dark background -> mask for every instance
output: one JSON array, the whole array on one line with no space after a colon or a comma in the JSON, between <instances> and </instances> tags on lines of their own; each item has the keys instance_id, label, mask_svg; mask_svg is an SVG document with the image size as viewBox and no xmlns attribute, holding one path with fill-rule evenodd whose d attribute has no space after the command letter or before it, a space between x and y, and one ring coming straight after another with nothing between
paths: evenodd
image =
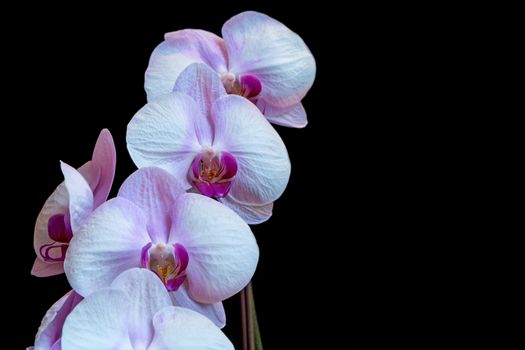
<instances>
[{"instance_id":1,"label":"dark background","mask_svg":"<svg viewBox=\"0 0 525 350\"><path fill-rule=\"evenodd\" d=\"M318 343L322 349L340 348L363 349L381 341L397 344L393 339L414 332L413 328L403 326L407 302L423 287L407 288L407 270L414 268L405 247L415 242L409 232L417 231L423 204L411 184L423 170L406 171L406 151L413 146L413 120L406 117L417 111L416 105L404 104L413 92L405 90L406 84L418 84L417 79L407 83L407 63L416 62L423 52L406 55L405 30L415 30L386 7L351 5L345 9L302 3L298 8L276 2L243 2L227 1L211 6L199 3L182 5L144 5L140 8L53 8L48 5L18 10L5 16L15 16L15 25L4 32L7 40L5 75L13 79L5 82L10 93L3 113L4 173L8 177L3 194L7 205L4 249L15 255L8 259L11 286L23 316L12 321L14 349L32 345L38 326L48 307L69 289L64 275L41 279L31 276L30 271L35 256L32 246L34 221L44 201L62 180L59 159L77 167L89 159L99 130L109 127L117 147L117 171L112 195L135 168L126 150L125 138L126 126L134 113L146 103L143 85L143 75L153 48L162 41L165 32L186 28L200 28L219 34L222 24L233 15L246 10L256 10L274 17L299 34L310 48L317 61L317 76L313 87L303 101L310 123L302 131L275 126L286 144L292 161L292 172L288 189L275 205L274 215L269 222L252 228L260 245L261 257L254 281L255 297L264 346L268 350L310 347ZM228 324L224 331L240 350L239 297L226 301Z\"/></svg>"}]
</instances>

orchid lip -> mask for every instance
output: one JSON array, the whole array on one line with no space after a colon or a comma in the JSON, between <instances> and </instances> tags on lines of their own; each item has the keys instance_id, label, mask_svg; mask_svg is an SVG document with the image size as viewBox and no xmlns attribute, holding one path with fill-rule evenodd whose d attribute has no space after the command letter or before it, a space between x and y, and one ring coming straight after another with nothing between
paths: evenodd
<instances>
[{"instance_id":1,"label":"orchid lip","mask_svg":"<svg viewBox=\"0 0 525 350\"><path fill-rule=\"evenodd\" d=\"M186 281L186 270L189 260L189 256L184 246L178 243L172 245L160 243L154 244L150 242L143 247L141 253L141 265L143 268L147 268L156 274L164 284L169 292L175 291Z\"/></svg>"},{"instance_id":2,"label":"orchid lip","mask_svg":"<svg viewBox=\"0 0 525 350\"><path fill-rule=\"evenodd\" d=\"M240 79L240 84L242 91L242 96L247 97L245 98L251 99L255 98L260 94L262 89L262 85L259 79L256 77L252 75L243 75Z\"/></svg>"},{"instance_id":3,"label":"orchid lip","mask_svg":"<svg viewBox=\"0 0 525 350\"><path fill-rule=\"evenodd\" d=\"M230 190L238 168L236 158L231 154L224 151L217 154L210 149L206 149L194 159L190 173L190 177L194 185L199 191L202 194L209 197L221 198L227 195Z\"/></svg>"},{"instance_id":4,"label":"orchid lip","mask_svg":"<svg viewBox=\"0 0 525 350\"><path fill-rule=\"evenodd\" d=\"M259 96L262 90L262 85L260 80L256 76L248 74L240 76L238 79L233 73L228 72L221 76L221 80L228 94L233 94L242 96L254 102L256 102L257 97Z\"/></svg>"},{"instance_id":5,"label":"orchid lip","mask_svg":"<svg viewBox=\"0 0 525 350\"><path fill-rule=\"evenodd\" d=\"M69 243L72 238L73 234L72 233L70 221L69 214L57 214L50 217L48 221L48 234L51 239L56 242L65 243Z\"/></svg>"},{"instance_id":6,"label":"orchid lip","mask_svg":"<svg viewBox=\"0 0 525 350\"><path fill-rule=\"evenodd\" d=\"M68 248L69 244L57 244L57 242L52 242L54 243L45 244L40 247L39 252L41 256L45 262L63 262L65 259L66 252ZM56 249L60 249L59 250L60 255L54 257L51 255L55 255L56 254L52 254Z\"/></svg>"}]
</instances>

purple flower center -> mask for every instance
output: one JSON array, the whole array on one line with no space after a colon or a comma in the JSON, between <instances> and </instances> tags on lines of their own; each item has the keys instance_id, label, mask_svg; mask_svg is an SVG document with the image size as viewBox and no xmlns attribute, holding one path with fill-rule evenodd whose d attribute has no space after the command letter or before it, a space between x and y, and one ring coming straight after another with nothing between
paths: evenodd
<instances>
[{"instance_id":1,"label":"purple flower center","mask_svg":"<svg viewBox=\"0 0 525 350\"><path fill-rule=\"evenodd\" d=\"M261 92L262 88L262 84L258 78L252 75L244 75L239 78L241 79L236 79L235 75L231 73L225 73L221 78L226 91L228 94L232 94L239 95L251 100L252 102L256 102L257 98Z\"/></svg>"},{"instance_id":2,"label":"purple flower center","mask_svg":"<svg viewBox=\"0 0 525 350\"><path fill-rule=\"evenodd\" d=\"M44 261L49 262L59 262L64 261L66 252L70 241L73 236L70 223L70 218L68 213L64 214L57 214L50 217L48 221L48 237L55 242L42 245L39 249L40 254Z\"/></svg>"},{"instance_id":3,"label":"purple flower center","mask_svg":"<svg viewBox=\"0 0 525 350\"><path fill-rule=\"evenodd\" d=\"M230 190L237 171L237 163L235 157L231 154L227 152L223 152L217 154L212 150L207 148L194 159L190 175L191 180L200 193L209 197L220 198L226 196Z\"/></svg>"},{"instance_id":4,"label":"purple flower center","mask_svg":"<svg viewBox=\"0 0 525 350\"><path fill-rule=\"evenodd\" d=\"M189 257L187 252L183 245L177 243L173 245L168 245L161 243L154 244L150 242L142 248L141 259L141 264L143 268L147 268L153 272L159 277L166 287L168 291L176 291L183 283L186 279L186 269L189 261Z\"/></svg>"}]
</instances>

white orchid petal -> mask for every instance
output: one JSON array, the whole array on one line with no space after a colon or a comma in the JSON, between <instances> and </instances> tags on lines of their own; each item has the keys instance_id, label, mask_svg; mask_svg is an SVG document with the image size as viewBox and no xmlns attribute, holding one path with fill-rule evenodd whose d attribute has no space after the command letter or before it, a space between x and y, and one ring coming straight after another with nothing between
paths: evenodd
<instances>
[{"instance_id":1,"label":"white orchid petal","mask_svg":"<svg viewBox=\"0 0 525 350\"><path fill-rule=\"evenodd\" d=\"M85 220L91 213L93 210L94 202L93 193L89 185L82 175L77 170L65 163L61 161L61 167L65 180L65 184L69 197L69 208L71 228L73 232L77 231Z\"/></svg>"},{"instance_id":2,"label":"white orchid petal","mask_svg":"<svg viewBox=\"0 0 525 350\"><path fill-rule=\"evenodd\" d=\"M128 295L130 302L127 308L127 326L131 342L135 348L141 348L145 349L149 345L153 338L154 332L152 324L154 315L161 309L173 305L170 297L165 287L158 277L150 271L145 269L133 268L122 273L111 283L111 288L119 289L123 291Z\"/></svg>"},{"instance_id":3,"label":"white orchid petal","mask_svg":"<svg viewBox=\"0 0 525 350\"><path fill-rule=\"evenodd\" d=\"M139 168L155 166L164 169L176 177L187 190L192 186L188 180L188 172L195 156L201 149L196 133L194 122L194 116L200 112L195 102L187 95L175 93L159 98L149 103L136 113L130 122L127 129L127 143L130 156Z\"/></svg>"},{"instance_id":4,"label":"white orchid petal","mask_svg":"<svg viewBox=\"0 0 525 350\"><path fill-rule=\"evenodd\" d=\"M207 304L200 303L192 299L189 295L186 284L184 284L175 292L170 293L175 306L183 307L197 312L211 320L217 327L222 328L226 325L226 317L224 308L222 302Z\"/></svg>"},{"instance_id":5,"label":"white orchid petal","mask_svg":"<svg viewBox=\"0 0 525 350\"><path fill-rule=\"evenodd\" d=\"M219 201L227 206L238 214L247 224L252 225L258 224L262 223L266 221L271 217L273 208L273 202L271 203L258 206L256 205L250 205L239 203L229 196L225 196L227 197L220 198Z\"/></svg>"},{"instance_id":6,"label":"white orchid petal","mask_svg":"<svg viewBox=\"0 0 525 350\"><path fill-rule=\"evenodd\" d=\"M206 64L218 72L222 72L226 71L226 49L223 40L215 34L201 30L187 29L165 34L165 40L155 48L150 58L149 64L145 74L145 88L149 102L167 93L171 92L180 73L190 64L197 62Z\"/></svg>"},{"instance_id":7,"label":"white orchid petal","mask_svg":"<svg viewBox=\"0 0 525 350\"><path fill-rule=\"evenodd\" d=\"M285 145L277 133L264 117L255 105L240 97L230 95L218 99L213 106L212 113L216 126L216 135L214 143L214 148L227 151L235 156L238 166L238 171L228 195L239 203L259 206L273 202L283 193L289 180L291 165Z\"/></svg>"},{"instance_id":8,"label":"white orchid petal","mask_svg":"<svg viewBox=\"0 0 525 350\"><path fill-rule=\"evenodd\" d=\"M63 329L61 345L63 350L112 350L116 349L123 350L133 350L134 348L130 342L128 331L128 321L129 307L132 302L124 291L112 289L106 289L94 293L77 305L65 322Z\"/></svg>"},{"instance_id":9,"label":"white orchid petal","mask_svg":"<svg viewBox=\"0 0 525 350\"><path fill-rule=\"evenodd\" d=\"M86 296L99 289L106 287L122 272L134 267L139 267L141 259L141 249L152 240L147 231L147 220L141 209L126 199L117 197L97 208L71 240L64 264L66 275L71 285L79 294Z\"/></svg>"},{"instance_id":10,"label":"white orchid petal","mask_svg":"<svg viewBox=\"0 0 525 350\"><path fill-rule=\"evenodd\" d=\"M177 200L174 215L176 219L170 235L170 243L181 243L187 251L189 256L189 263L186 270L188 287L190 296L195 300L202 303L214 303L230 297L240 291L251 279L255 271L259 255L258 247L254 237L248 225L230 209L208 197L189 193L180 196Z\"/></svg>"},{"instance_id":11,"label":"white orchid petal","mask_svg":"<svg viewBox=\"0 0 525 350\"><path fill-rule=\"evenodd\" d=\"M188 309L173 306L161 310L155 316L153 322L155 329L155 337L153 343L150 345L149 350L232 350L235 348L224 334L210 320L196 312Z\"/></svg>"},{"instance_id":12,"label":"white orchid petal","mask_svg":"<svg viewBox=\"0 0 525 350\"><path fill-rule=\"evenodd\" d=\"M249 74L259 79L262 85L261 97L276 106L286 107L300 102L312 85L315 77L316 67L314 58L302 39L283 24L264 14L251 11L247 11L234 16L225 23L222 29L222 34L228 50L229 70L237 75Z\"/></svg>"}]
</instances>

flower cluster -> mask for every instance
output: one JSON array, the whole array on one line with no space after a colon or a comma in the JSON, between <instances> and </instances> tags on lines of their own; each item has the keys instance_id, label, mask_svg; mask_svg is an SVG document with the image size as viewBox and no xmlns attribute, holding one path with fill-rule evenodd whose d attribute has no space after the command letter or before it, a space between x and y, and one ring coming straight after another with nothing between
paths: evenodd
<instances>
[{"instance_id":1,"label":"flower cluster","mask_svg":"<svg viewBox=\"0 0 525 350\"><path fill-rule=\"evenodd\" d=\"M285 145L270 123L293 127L303 127L308 123L301 101L311 86L315 76L315 60L300 37L278 21L258 12L243 12L224 23L221 37L202 30L182 30L166 34L165 39L152 53L144 78L148 103L133 116L127 128L127 148L138 169L121 184L116 197L108 200L116 169L116 151L110 131L103 129L95 145L92 158L78 169L61 162L64 180L49 197L37 218L34 235L35 262L31 274L42 277L64 273L73 289L53 305L44 317L35 339L34 350L134 349L234 349L221 330L227 319L221 302L241 291L250 281L255 271L259 256L258 245L248 225L262 223L270 218L274 203L284 191L290 176L290 163Z\"/></svg>"}]
</instances>

